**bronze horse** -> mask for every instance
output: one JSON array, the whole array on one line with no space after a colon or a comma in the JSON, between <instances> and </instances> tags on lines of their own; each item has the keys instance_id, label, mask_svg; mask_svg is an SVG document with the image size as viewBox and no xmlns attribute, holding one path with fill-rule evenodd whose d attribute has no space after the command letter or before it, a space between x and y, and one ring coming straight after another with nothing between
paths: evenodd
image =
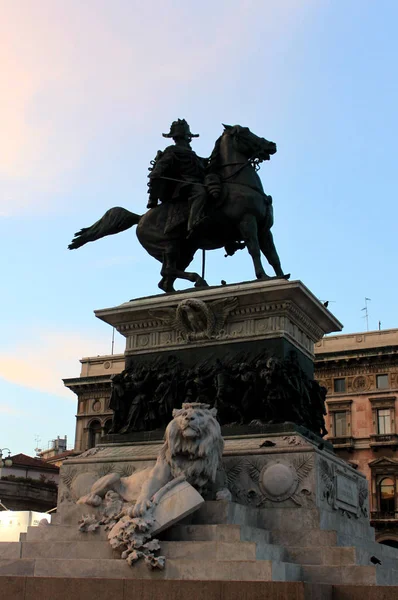
<instances>
[{"instance_id":1,"label":"bronze horse","mask_svg":"<svg viewBox=\"0 0 398 600\"><path fill-rule=\"evenodd\" d=\"M194 281L195 287L206 286L206 282L199 274L185 271L198 249L210 250L225 247L228 254L233 254L236 249L246 246L252 258L256 277L260 279L269 279L262 266L261 251L275 271L277 277L289 278L283 273L271 231L273 220L272 198L264 193L261 181L257 173L257 165L276 152L276 145L252 133L247 127L224 125L224 132L217 141L208 162L207 171L218 176L222 185L220 199L209 201L207 218L195 230L193 235L187 238L187 226L189 207L183 202L164 202L140 216L120 207L110 208L102 218L90 227L81 229L70 244L68 249L74 249L108 235L116 234L137 224L137 238L148 253L162 263L160 289L166 292L174 291L174 282L178 278ZM173 210L179 217L172 228L166 227L169 217L169 210Z\"/></svg>"}]
</instances>

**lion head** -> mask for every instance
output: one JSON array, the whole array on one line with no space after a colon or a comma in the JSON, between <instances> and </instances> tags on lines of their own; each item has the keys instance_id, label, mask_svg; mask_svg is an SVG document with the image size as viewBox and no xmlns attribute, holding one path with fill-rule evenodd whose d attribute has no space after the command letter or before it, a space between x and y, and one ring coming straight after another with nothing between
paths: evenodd
<instances>
[{"instance_id":1,"label":"lion head","mask_svg":"<svg viewBox=\"0 0 398 600\"><path fill-rule=\"evenodd\" d=\"M183 403L182 408L173 410L173 420L168 424L165 434L165 442L162 451L165 461L169 464L173 477L184 475L187 481L199 491L203 490L207 485L215 480L217 469L221 460L224 446L219 423L216 419L217 410L214 408L210 409L209 404L195 403Z\"/></svg>"}]
</instances>

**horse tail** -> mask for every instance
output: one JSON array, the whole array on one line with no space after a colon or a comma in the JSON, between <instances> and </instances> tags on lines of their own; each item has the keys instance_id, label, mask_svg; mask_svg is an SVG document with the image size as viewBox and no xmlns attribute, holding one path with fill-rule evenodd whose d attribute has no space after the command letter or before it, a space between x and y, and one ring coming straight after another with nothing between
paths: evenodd
<instances>
[{"instance_id":1,"label":"horse tail","mask_svg":"<svg viewBox=\"0 0 398 600\"><path fill-rule=\"evenodd\" d=\"M141 218L141 216L131 212L121 207L113 207L106 212L99 220L89 227L83 228L80 231L76 232L72 241L68 247L70 250L79 248L89 242L94 241L106 236L116 234L130 228L134 225L137 225Z\"/></svg>"}]
</instances>

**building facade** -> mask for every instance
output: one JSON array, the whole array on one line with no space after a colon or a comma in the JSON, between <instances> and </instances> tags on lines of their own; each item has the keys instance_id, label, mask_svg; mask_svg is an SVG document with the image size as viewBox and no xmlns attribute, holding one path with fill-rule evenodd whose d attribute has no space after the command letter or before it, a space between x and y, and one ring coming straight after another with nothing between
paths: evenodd
<instances>
[{"instance_id":1,"label":"building facade","mask_svg":"<svg viewBox=\"0 0 398 600\"><path fill-rule=\"evenodd\" d=\"M23 454L19 454L11 456L13 466L0 468L0 495L1 503L0 510L14 510L19 511L29 510L43 512L53 509L56 506L59 475L59 468L44 461L38 458L33 458Z\"/></svg>"},{"instance_id":2,"label":"building facade","mask_svg":"<svg viewBox=\"0 0 398 600\"><path fill-rule=\"evenodd\" d=\"M81 358L81 373L79 378L65 379L63 384L77 395L77 412L76 417L75 452L82 452L96 445L100 438L109 431L112 421L112 412L109 408L109 404L111 385L111 376L122 371L124 367L124 354L105 356Z\"/></svg>"},{"instance_id":3,"label":"building facade","mask_svg":"<svg viewBox=\"0 0 398 600\"><path fill-rule=\"evenodd\" d=\"M327 421L328 437L333 444L337 454L365 474L369 482L371 514L371 521L375 528L378 541L398 546L398 429L396 423L398 384L398 329L344 335L326 336L316 345L316 359L315 370L318 381L327 388Z\"/></svg>"},{"instance_id":4,"label":"building facade","mask_svg":"<svg viewBox=\"0 0 398 600\"><path fill-rule=\"evenodd\" d=\"M376 531L378 541L398 546L398 428L396 424L396 401L398 393L398 329L324 337L315 347L315 378L327 388L327 408L326 425L329 432L328 437L333 443L336 453L368 477L370 492L371 519ZM76 427L75 452L82 452L94 446L103 434L108 433L112 419L112 412L109 408L111 375L121 372L124 367L124 355L87 357L82 360L81 377L64 380L65 385L78 396Z\"/></svg>"}]
</instances>

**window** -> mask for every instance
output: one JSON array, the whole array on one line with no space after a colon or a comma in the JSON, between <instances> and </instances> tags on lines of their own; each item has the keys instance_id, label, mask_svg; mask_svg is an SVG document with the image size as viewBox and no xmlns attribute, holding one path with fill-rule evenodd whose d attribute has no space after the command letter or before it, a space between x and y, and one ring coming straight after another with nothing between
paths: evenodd
<instances>
[{"instance_id":1,"label":"window","mask_svg":"<svg viewBox=\"0 0 398 600\"><path fill-rule=\"evenodd\" d=\"M380 512L385 513L393 513L395 510L395 487L394 480L390 478L383 478L379 484L379 502Z\"/></svg>"},{"instance_id":2,"label":"window","mask_svg":"<svg viewBox=\"0 0 398 600\"><path fill-rule=\"evenodd\" d=\"M381 375L376 375L376 385L377 389L385 389L389 387L388 378L388 374L379 374Z\"/></svg>"},{"instance_id":3,"label":"window","mask_svg":"<svg viewBox=\"0 0 398 600\"><path fill-rule=\"evenodd\" d=\"M88 437L89 444L89 448L93 448L94 447L99 443L101 436L101 425L99 421L94 421L90 424L89 429L89 439Z\"/></svg>"},{"instance_id":4,"label":"window","mask_svg":"<svg viewBox=\"0 0 398 600\"><path fill-rule=\"evenodd\" d=\"M334 437L343 437L347 436L347 415L346 411L339 411L333 413L333 427L334 431L333 432Z\"/></svg>"},{"instance_id":5,"label":"window","mask_svg":"<svg viewBox=\"0 0 398 600\"><path fill-rule=\"evenodd\" d=\"M377 430L378 434L391 434L391 413L390 409L377 409Z\"/></svg>"},{"instance_id":6,"label":"window","mask_svg":"<svg viewBox=\"0 0 398 600\"><path fill-rule=\"evenodd\" d=\"M337 378L339 379L334 379L334 392L337 393L342 393L346 391L345 378Z\"/></svg>"}]
</instances>

